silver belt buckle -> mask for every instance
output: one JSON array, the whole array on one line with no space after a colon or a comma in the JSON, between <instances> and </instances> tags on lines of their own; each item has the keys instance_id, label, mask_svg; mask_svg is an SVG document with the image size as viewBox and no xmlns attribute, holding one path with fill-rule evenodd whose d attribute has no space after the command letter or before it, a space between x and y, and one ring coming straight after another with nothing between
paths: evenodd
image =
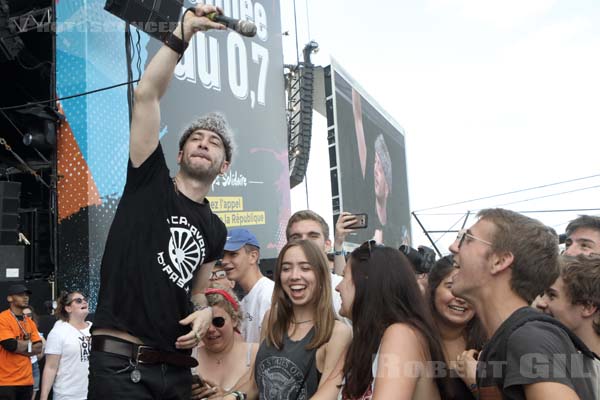
<instances>
[{"instance_id":1,"label":"silver belt buckle","mask_svg":"<svg viewBox=\"0 0 600 400\"><path fill-rule=\"evenodd\" d=\"M137 364L142 364L146 363L144 361L140 361L140 359L139 359L144 349L152 349L152 347L143 345L138 345L137 350L136 356L135 360L137 366Z\"/></svg>"}]
</instances>

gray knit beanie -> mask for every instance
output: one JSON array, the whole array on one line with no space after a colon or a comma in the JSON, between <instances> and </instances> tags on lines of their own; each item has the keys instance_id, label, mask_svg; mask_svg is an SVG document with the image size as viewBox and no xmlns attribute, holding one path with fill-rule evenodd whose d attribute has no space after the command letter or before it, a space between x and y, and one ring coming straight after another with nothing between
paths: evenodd
<instances>
[{"instance_id":1,"label":"gray knit beanie","mask_svg":"<svg viewBox=\"0 0 600 400\"><path fill-rule=\"evenodd\" d=\"M213 132L220 136L225 148L225 157L226 161L231 162L233 150L234 150L233 133L225 118L221 113L211 112L193 122L182 134L179 141L179 150L181 151L190 135L197 130L205 130Z\"/></svg>"}]
</instances>

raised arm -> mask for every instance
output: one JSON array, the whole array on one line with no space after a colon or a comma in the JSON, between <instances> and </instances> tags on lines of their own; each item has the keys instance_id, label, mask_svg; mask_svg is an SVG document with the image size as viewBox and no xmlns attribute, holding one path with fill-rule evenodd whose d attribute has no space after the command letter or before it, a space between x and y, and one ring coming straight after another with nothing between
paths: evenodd
<instances>
[{"instance_id":1,"label":"raised arm","mask_svg":"<svg viewBox=\"0 0 600 400\"><path fill-rule=\"evenodd\" d=\"M160 100L166 91L173 75L179 56L177 52L165 45L160 48L147 67L134 93L134 103L132 117L130 140L130 158L134 167L141 165L158 146L160 123ZM211 29L225 29L224 25L212 21L204 16L212 12L220 12L216 7L209 5L198 5L195 9L195 13L187 12L183 24L183 41L188 44L195 32ZM179 24L172 34L182 40L182 28Z\"/></svg>"},{"instance_id":2,"label":"raised arm","mask_svg":"<svg viewBox=\"0 0 600 400\"><path fill-rule=\"evenodd\" d=\"M339 216L335 226L334 243L334 273L343 277L344 268L346 264L346 259L343 253L343 244L348 234L353 232L356 230L347 228L358 221L353 214L343 211Z\"/></svg>"},{"instance_id":3,"label":"raised arm","mask_svg":"<svg viewBox=\"0 0 600 400\"><path fill-rule=\"evenodd\" d=\"M357 140L359 160L363 179L365 178L366 168L366 164L367 152L365 136L363 128L362 112L361 99L360 94L354 89L352 89L352 101L353 113L355 124L355 131Z\"/></svg>"}]
</instances>

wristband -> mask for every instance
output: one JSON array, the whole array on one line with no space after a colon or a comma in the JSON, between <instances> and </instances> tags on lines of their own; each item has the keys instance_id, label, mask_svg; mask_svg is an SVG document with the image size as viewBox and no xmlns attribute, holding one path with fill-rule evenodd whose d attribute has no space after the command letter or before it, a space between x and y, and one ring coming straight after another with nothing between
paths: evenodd
<instances>
[{"instance_id":1,"label":"wristband","mask_svg":"<svg viewBox=\"0 0 600 400\"><path fill-rule=\"evenodd\" d=\"M476 383L474 383L470 385L469 388L472 393L474 393L478 392L478 387Z\"/></svg>"},{"instance_id":2,"label":"wristband","mask_svg":"<svg viewBox=\"0 0 600 400\"><path fill-rule=\"evenodd\" d=\"M234 391L230 393L230 394L235 396L236 400L246 400L247 397L245 393L238 391Z\"/></svg>"},{"instance_id":3,"label":"wristband","mask_svg":"<svg viewBox=\"0 0 600 400\"><path fill-rule=\"evenodd\" d=\"M345 249L339 250L340 251L334 249L334 253L333 251L334 256L345 256L346 254L344 250Z\"/></svg>"},{"instance_id":4,"label":"wristband","mask_svg":"<svg viewBox=\"0 0 600 400\"><path fill-rule=\"evenodd\" d=\"M174 33L169 33L164 37L163 42L166 46L170 48L178 54L183 55L189 44L189 42L186 42L173 34Z\"/></svg>"}]
</instances>

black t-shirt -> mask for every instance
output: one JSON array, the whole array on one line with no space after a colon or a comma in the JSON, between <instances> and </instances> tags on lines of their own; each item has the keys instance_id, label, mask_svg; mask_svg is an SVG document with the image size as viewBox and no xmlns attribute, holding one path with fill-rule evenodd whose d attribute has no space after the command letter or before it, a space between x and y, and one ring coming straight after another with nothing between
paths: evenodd
<instances>
[{"instance_id":1,"label":"black t-shirt","mask_svg":"<svg viewBox=\"0 0 600 400\"><path fill-rule=\"evenodd\" d=\"M178 321L188 316L192 309L190 298L194 274L202 264L221 257L226 238L226 226L212 211L207 200L202 204L195 202L175 190L160 144L142 165L135 169L129 161L125 188L108 235L101 267L101 282L98 305L95 316L94 328L109 328L125 331L139 338L147 345L167 351L175 351L176 338L189 332L190 326L181 326Z\"/></svg>"},{"instance_id":2,"label":"black t-shirt","mask_svg":"<svg viewBox=\"0 0 600 400\"><path fill-rule=\"evenodd\" d=\"M530 307L523 307L512 314L499 328L481 353L477 368L477 382L480 393L480 400L492 399L525 400L524 386L540 382L554 382L566 385L573 389L581 399L594 399L594 382L596 378L594 370L594 358L587 356L591 353L585 348L583 355L575 346L572 336L565 327L556 322L540 320L547 317ZM581 341L578 346L586 347ZM523 324L524 319L529 320Z\"/></svg>"}]
</instances>

